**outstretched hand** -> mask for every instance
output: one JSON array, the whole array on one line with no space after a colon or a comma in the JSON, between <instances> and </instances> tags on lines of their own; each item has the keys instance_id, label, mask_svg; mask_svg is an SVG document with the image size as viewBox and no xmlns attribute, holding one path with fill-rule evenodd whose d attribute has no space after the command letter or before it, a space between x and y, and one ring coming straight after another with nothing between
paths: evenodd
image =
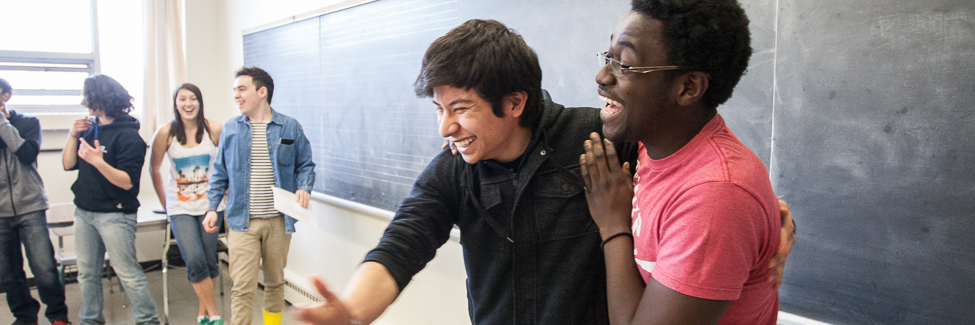
<instances>
[{"instance_id":1,"label":"outstretched hand","mask_svg":"<svg viewBox=\"0 0 975 325\"><path fill-rule=\"evenodd\" d=\"M586 196L590 212L594 220L599 227L604 238L614 233L630 231L632 207L632 200L634 195L632 177L629 171L629 163L627 162L620 166L613 143L607 139L601 139L598 133L593 132L584 144L586 153L580 156L580 162L581 174L586 187Z\"/></svg>"},{"instance_id":2,"label":"outstretched hand","mask_svg":"<svg viewBox=\"0 0 975 325\"><path fill-rule=\"evenodd\" d=\"M781 216L782 220L781 225L781 235L779 247L777 252L769 263L768 268L773 269L770 273L767 282L774 282L774 289L777 290L781 287L785 266L792 247L796 243L795 226L791 213L786 202L780 199L779 202Z\"/></svg>"},{"instance_id":3,"label":"outstretched hand","mask_svg":"<svg viewBox=\"0 0 975 325\"><path fill-rule=\"evenodd\" d=\"M310 279L316 288L319 294L324 298L324 302L313 304L304 304L294 305L291 309L294 316L298 321L308 324L325 325L347 325L351 324L351 317L347 309L337 296L333 292L329 291L325 285L318 276L312 276Z\"/></svg>"}]
</instances>

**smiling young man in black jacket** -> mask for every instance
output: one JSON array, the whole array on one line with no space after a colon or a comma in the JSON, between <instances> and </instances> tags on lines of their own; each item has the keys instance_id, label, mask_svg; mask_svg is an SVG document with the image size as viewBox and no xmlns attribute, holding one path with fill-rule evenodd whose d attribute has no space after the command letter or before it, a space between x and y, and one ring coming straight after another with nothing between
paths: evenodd
<instances>
[{"instance_id":1,"label":"smiling young man in black jacket","mask_svg":"<svg viewBox=\"0 0 975 325\"><path fill-rule=\"evenodd\" d=\"M56 325L67 324L68 309L65 303L64 289L59 280L53 246L50 240L46 218L47 202L41 178L36 169L41 137L40 123L37 118L23 115L8 109L5 105L12 95L12 87L6 80L0 79L0 235L0 286L6 294L8 305L16 320L15 324L36 324L40 305L32 296L23 266L22 244L41 300L47 307L45 315L51 323Z\"/></svg>"}]
</instances>

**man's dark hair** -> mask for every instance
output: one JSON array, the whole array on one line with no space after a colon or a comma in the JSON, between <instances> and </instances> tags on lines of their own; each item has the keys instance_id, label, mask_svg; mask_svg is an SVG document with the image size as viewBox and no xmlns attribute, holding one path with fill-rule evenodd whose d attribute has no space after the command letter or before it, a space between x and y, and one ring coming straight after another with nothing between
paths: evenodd
<instances>
[{"instance_id":1,"label":"man's dark hair","mask_svg":"<svg viewBox=\"0 0 975 325\"><path fill-rule=\"evenodd\" d=\"M518 33L497 21L473 19L461 24L433 42L424 55L420 73L414 85L418 97L432 97L434 87L449 86L462 89L473 89L487 101L491 103L494 114L499 117L503 116L502 98L516 91L526 91L527 99L524 110L519 120L519 126L533 129L541 118L542 110L541 83L542 74L536 53L529 47Z\"/></svg>"},{"instance_id":2,"label":"man's dark hair","mask_svg":"<svg viewBox=\"0 0 975 325\"><path fill-rule=\"evenodd\" d=\"M12 88L10 84L4 79L0 77L0 95L10 93L12 94Z\"/></svg>"},{"instance_id":3,"label":"man's dark hair","mask_svg":"<svg viewBox=\"0 0 975 325\"><path fill-rule=\"evenodd\" d=\"M736 0L632 0L632 10L649 16L663 22L662 40L667 48L667 53L671 64L690 67L696 71L701 71L710 75L709 86L702 100L707 107L715 108L730 98L736 85L746 70L752 51L750 44L749 21L744 11Z\"/></svg>"},{"instance_id":4,"label":"man's dark hair","mask_svg":"<svg viewBox=\"0 0 975 325\"><path fill-rule=\"evenodd\" d=\"M263 87L267 87L267 101L270 105L274 88L273 80L267 72L260 68L256 67L244 67L237 71L235 77L239 77L245 75L250 76L255 86L256 91Z\"/></svg>"},{"instance_id":5,"label":"man's dark hair","mask_svg":"<svg viewBox=\"0 0 975 325\"><path fill-rule=\"evenodd\" d=\"M83 92L88 109L96 110L100 110L104 112L106 116L115 119L128 114L133 108L132 102L133 98L123 86L117 80L105 75L94 75L85 79L84 83Z\"/></svg>"}]
</instances>

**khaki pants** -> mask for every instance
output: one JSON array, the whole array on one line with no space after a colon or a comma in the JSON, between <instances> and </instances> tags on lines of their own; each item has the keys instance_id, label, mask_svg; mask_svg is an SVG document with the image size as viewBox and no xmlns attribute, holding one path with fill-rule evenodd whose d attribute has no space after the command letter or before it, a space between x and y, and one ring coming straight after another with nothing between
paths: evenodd
<instances>
[{"instance_id":1,"label":"khaki pants","mask_svg":"<svg viewBox=\"0 0 975 325\"><path fill-rule=\"evenodd\" d=\"M259 268L263 267L264 283L264 294L263 309L269 312L280 313L284 307L284 270L290 245L291 235L286 233L284 216L271 218L250 218L248 231L230 231L228 237L228 243L230 262L230 275L233 281L232 294L232 310L231 325L252 325L253 305L253 294L257 286Z\"/></svg>"}]
</instances>

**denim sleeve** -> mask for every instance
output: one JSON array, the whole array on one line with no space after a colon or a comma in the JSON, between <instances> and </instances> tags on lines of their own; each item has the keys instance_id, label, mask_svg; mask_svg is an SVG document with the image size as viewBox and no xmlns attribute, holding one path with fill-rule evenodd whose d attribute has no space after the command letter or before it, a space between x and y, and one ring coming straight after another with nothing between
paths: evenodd
<instances>
[{"instance_id":1,"label":"denim sleeve","mask_svg":"<svg viewBox=\"0 0 975 325\"><path fill-rule=\"evenodd\" d=\"M212 210L216 211L223 198L225 192L228 187L228 178L226 166L225 155L226 148L234 144L228 143L227 137L228 133L232 132L233 120L229 120L223 127L219 139L219 143L217 152L214 158L214 171L209 180L209 189L207 194L208 198L208 210Z\"/></svg>"},{"instance_id":2,"label":"denim sleeve","mask_svg":"<svg viewBox=\"0 0 975 325\"><path fill-rule=\"evenodd\" d=\"M315 178L315 164L313 160L312 150L309 141L306 136L301 125L296 121L298 131L296 139L298 151L296 155L295 169L296 171L296 189L305 191L309 193L313 190Z\"/></svg>"},{"instance_id":3,"label":"denim sleeve","mask_svg":"<svg viewBox=\"0 0 975 325\"><path fill-rule=\"evenodd\" d=\"M364 261L372 261L384 265L396 281L401 292L415 275L424 268L427 263L434 258L437 249L448 240L459 209L459 197L457 172L452 164L443 163L452 158L448 149L446 155L442 154L432 162L418 178L409 196L405 199L387 228L377 247L369 252Z\"/></svg>"}]
</instances>

